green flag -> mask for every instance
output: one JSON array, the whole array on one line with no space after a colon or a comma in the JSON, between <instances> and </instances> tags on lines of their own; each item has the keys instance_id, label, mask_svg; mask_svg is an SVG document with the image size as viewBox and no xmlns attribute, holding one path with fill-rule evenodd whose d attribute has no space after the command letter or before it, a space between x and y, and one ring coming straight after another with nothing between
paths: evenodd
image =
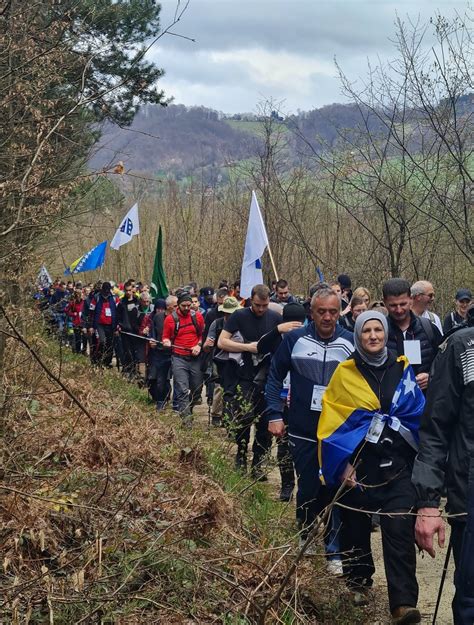
<instances>
[{"instance_id":1,"label":"green flag","mask_svg":"<svg viewBox=\"0 0 474 625\"><path fill-rule=\"evenodd\" d=\"M162 257L162 249L163 245L162 238L162 228L159 226L157 245L152 278L150 287L151 293L154 298L166 298L169 293L166 282L166 277L163 266Z\"/></svg>"}]
</instances>

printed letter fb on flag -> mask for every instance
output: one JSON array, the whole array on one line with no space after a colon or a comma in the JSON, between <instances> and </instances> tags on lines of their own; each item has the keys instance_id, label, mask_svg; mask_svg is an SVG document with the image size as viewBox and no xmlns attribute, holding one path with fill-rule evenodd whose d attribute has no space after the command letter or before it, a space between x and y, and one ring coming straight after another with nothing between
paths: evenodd
<instances>
[{"instance_id":1,"label":"printed letter fb on flag","mask_svg":"<svg viewBox=\"0 0 474 625\"><path fill-rule=\"evenodd\" d=\"M104 241L89 251L71 264L64 272L65 275L87 271L92 271L102 266L105 260L107 241Z\"/></svg>"},{"instance_id":2,"label":"printed letter fb on flag","mask_svg":"<svg viewBox=\"0 0 474 625\"><path fill-rule=\"evenodd\" d=\"M263 278L261 263L261 258L268 244L268 239L265 227L255 192L252 190L252 195L246 239L241 274L241 287L240 291L241 297L247 298L250 296L252 288L257 284L262 284Z\"/></svg>"},{"instance_id":3,"label":"printed letter fb on flag","mask_svg":"<svg viewBox=\"0 0 474 625\"><path fill-rule=\"evenodd\" d=\"M134 236L139 234L138 204L134 204L122 221L120 226L117 230L110 244L110 248L117 250L123 245L129 242L132 238Z\"/></svg>"}]
</instances>

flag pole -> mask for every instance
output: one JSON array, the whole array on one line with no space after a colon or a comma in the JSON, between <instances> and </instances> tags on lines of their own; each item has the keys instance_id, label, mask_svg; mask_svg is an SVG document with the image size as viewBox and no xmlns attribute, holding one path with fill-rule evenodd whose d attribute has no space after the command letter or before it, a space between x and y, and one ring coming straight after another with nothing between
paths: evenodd
<instances>
[{"instance_id":1,"label":"flag pole","mask_svg":"<svg viewBox=\"0 0 474 625\"><path fill-rule=\"evenodd\" d=\"M272 252L271 251L270 245L268 242L267 248L272 266L276 281L279 281L279 277L276 268Z\"/></svg>"},{"instance_id":2,"label":"flag pole","mask_svg":"<svg viewBox=\"0 0 474 625\"><path fill-rule=\"evenodd\" d=\"M141 240L141 236L142 235L138 234L137 239L138 239L139 257L140 279L141 282L144 283L145 277L144 266L143 253L143 249Z\"/></svg>"}]
</instances>

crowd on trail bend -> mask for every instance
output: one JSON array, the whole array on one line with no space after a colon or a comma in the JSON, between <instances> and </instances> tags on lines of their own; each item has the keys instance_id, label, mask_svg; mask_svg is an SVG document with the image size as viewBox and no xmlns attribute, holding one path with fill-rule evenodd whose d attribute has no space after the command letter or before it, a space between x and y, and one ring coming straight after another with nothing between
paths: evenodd
<instances>
[{"instance_id":1,"label":"crowd on trail bend","mask_svg":"<svg viewBox=\"0 0 474 625\"><path fill-rule=\"evenodd\" d=\"M223 280L216 289L190 284L176 289L165 299L152 297L148 285L130 279L122 284L107 281L90 284L57 281L35 294L49 329L65 348L89 357L93 367L117 367L126 380L146 387L158 411L173 409L182 428L193 428L193 408L207 400L210 427L224 427L235 442L235 470L250 474L254 481L266 481L273 436L277 442L277 461L281 476L280 500L288 502L295 496L300 546L307 556L315 555L312 529L337 492L337 501L326 524L324 540L328 572L344 577L356 605L367 605L374 571L370 540L372 531L380 531L392 624L419 623L416 547L434 556L434 535L441 547L445 539L445 516L448 520L456 570L452 621L457 625L474 624L474 308L470 288L459 288L454 294L454 308L442 319L434 312L435 292L431 282L393 278L380 285L379 298L361 285L353 290L350 277L341 273L333 282L312 284L306 298L293 295L286 280L255 285L247 301L240 296L240 283ZM446 515L440 509L442 498L447 497Z\"/></svg>"}]
</instances>

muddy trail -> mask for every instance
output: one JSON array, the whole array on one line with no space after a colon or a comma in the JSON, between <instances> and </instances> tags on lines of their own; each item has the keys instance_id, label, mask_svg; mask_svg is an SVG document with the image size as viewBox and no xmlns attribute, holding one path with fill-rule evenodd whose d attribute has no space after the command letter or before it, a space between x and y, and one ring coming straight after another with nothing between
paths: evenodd
<instances>
[{"instance_id":1,"label":"muddy trail","mask_svg":"<svg viewBox=\"0 0 474 625\"><path fill-rule=\"evenodd\" d=\"M417 554L417 575L419 586L419 599L418 606L422 614L422 624L431 625L438 595L442 573L445 561L446 549L440 549L436 546L436 556L434 560L427 554ZM373 555L376 568L374 579L374 593L377 603L380 607L377 613L388 610L387 588L383 563L381 533L379 529L371 534ZM452 621L451 603L454 595L453 572L453 559L451 556L449 564L443 592L437 616L436 625L450 625ZM196 427L207 429L220 439L225 437L224 429L210 427L205 397L203 395L203 403L195 408ZM280 475L276 466L268 472L268 488L274 498L278 498L280 483ZM274 443L272 450L272 457L276 460L276 447ZM389 622L389 619L376 621L373 625ZM449 539L449 525L447 529L446 546Z\"/></svg>"}]
</instances>

